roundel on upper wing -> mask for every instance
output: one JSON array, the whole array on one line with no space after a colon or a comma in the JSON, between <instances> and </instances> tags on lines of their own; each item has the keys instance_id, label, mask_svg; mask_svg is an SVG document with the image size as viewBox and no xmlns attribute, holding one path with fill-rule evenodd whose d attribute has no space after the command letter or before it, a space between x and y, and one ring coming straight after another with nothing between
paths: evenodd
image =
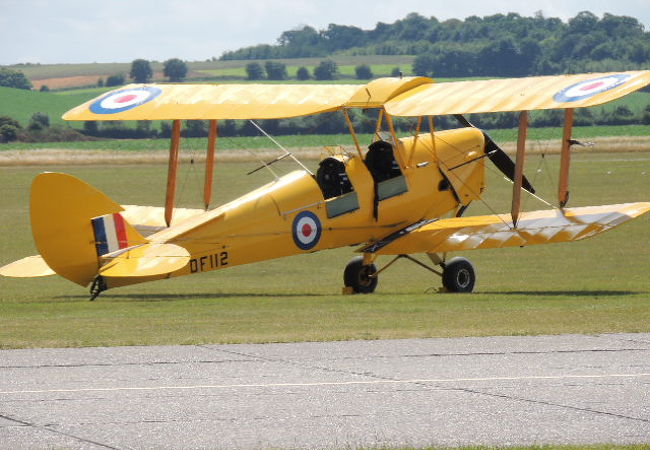
<instances>
[{"instance_id":1,"label":"roundel on upper wing","mask_svg":"<svg viewBox=\"0 0 650 450\"><path fill-rule=\"evenodd\" d=\"M159 96L163 92L160 88L149 86L143 86L145 87L130 88L111 93L94 102L90 106L90 111L96 114L112 114L126 111L146 103Z\"/></svg>"},{"instance_id":2,"label":"roundel on upper wing","mask_svg":"<svg viewBox=\"0 0 650 450\"><path fill-rule=\"evenodd\" d=\"M630 74L612 74L579 82L563 89L554 95L554 100L558 102L570 102L582 100L589 98L595 95L612 89L619 86L629 80L633 76Z\"/></svg>"},{"instance_id":3,"label":"roundel on upper wing","mask_svg":"<svg viewBox=\"0 0 650 450\"><path fill-rule=\"evenodd\" d=\"M309 211L303 211L294 218L292 226L292 233L295 244L302 250L308 250L316 246L320 239L322 231L322 226L317 216Z\"/></svg>"}]
</instances>

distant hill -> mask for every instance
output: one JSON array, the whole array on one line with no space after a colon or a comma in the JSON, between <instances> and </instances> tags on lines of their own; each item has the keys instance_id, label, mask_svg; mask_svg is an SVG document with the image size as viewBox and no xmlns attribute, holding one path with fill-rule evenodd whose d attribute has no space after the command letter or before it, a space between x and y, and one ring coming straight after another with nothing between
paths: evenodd
<instances>
[{"instance_id":1,"label":"distant hill","mask_svg":"<svg viewBox=\"0 0 650 450\"><path fill-rule=\"evenodd\" d=\"M645 68L650 68L650 34L638 20L632 17L606 14L601 18L587 11L578 14L566 23L557 18L547 18L540 13L532 17L524 17L514 13L440 21L433 17L429 18L413 13L391 24L379 23L371 31L352 26L330 24L325 30L317 30L309 26L283 32L275 45L257 45L223 53L220 60L237 60L321 57L336 55L417 55L412 70L417 74L450 77L485 76L519 76L573 72L596 72Z\"/></svg>"}]
</instances>

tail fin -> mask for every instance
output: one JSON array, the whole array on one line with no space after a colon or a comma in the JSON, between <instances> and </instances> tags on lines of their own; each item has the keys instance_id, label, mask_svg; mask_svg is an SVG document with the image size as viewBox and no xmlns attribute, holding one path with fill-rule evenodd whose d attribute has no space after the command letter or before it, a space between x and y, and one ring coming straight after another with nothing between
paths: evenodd
<instances>
[{"instance_id":1,"label":"tail fin","mask_svg":"<svg viewBox=\"0 0 650 450\"><path fill-rule=\"evenodd\" d=\"M101 264L100 257L106 254L137 245L149 242L118 214L123 208L98 190L75 177L60 173L44 173L37 176L32 184L30 206L30 214L33 237L40 254L51 269L61 276L83 286L88 285L97 275Z\"/></svg>"}]
</instances>

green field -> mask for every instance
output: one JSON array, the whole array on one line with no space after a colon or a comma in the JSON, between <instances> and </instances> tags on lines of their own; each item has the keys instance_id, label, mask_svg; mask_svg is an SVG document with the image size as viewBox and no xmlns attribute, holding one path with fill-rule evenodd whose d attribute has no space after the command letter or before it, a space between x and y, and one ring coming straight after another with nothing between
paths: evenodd
<instances>
[{"instance_id":1,"label":"green field","mask_svg":"<svg viewBox=\"0 0 650 450\"><path fill-rule=\"evenodd\" d=\"M74 92L67 95L60 95L50 92L39 92L0 87L0 116L8 116L18 120L24 127L28 124L32 115L37 112L43 112L48 114L52 125L67 123L61 119L62 114L74 107L85 102L96 95L84 93L78 93Z\"/></svg>"},{"instance_id":2,"label":"green field","mask_svg":"<svg viewBox=\"0 0 650 450\"><path fill-rule=\"evenodd\" d=\"M107 150L134 151L163 150L169 149L169 139L139 139L135 140L121 139L111 140L41 143L27 143L15 142L0 144L0 152L12 150L52 149ZM326 145L333 146L339 145L352 146L353 140L349 134L339 134L337 135L296 135L276 136L275 138L279 143L288 148L321 147ZM625 125L623 126L609 126L575 127L573 137L580 139L586 139L600 137L615 137L619 136L634 137L644 137L650 135L647 125ZM218 141L218 148L223 150L232 149L251 149L270 148L274 147L271 141L261 135L253 137L220 137ZM543 128L530 128L528 136L530 140L543 140L560 139L562 132L561 128L547 127ZM489 130L490 137L501 143L516 141L517 129ZM187 152L205 150L207 143L207 138L183 138L182 143L182 149ZM371 142L372 134L359 134L359 140L363 145Z\"/></svg>"},{"instance_id":3,"label":"green field","mask_svg":"<svg viewBox=\"0 0 650 450\"><path fill-rule=\"evenodd\" d=\"M333 250L227 269L223 271L133 286L106 292L95 303L87 302L87 290L57 277L38 279L0 279L0 348L118 345L191 344L213 342L270 342L425 337L622 332L650 332L650 283L648 279L650 214L591 240L573 243L498 250L467 252L479 272L476 292L470 295L439 294L440 279L404 261L383 273L375 295L341 296L343 268L353 253L353 248ZM650 157L648 153L620 154L576 154L573 163L571 201L572 206L650 200ZM34 175L48 167L1 167L0 206L3 214L0 220L1 265L36 252L31 239L28 215L29 184ZM76 166L56 168L83 178L122 203L162 205L165 173L159 164L116 167ZM215 189L221 202L229 200L269 180L268 174L242 175L257 163L218 164ZM556 156L528 157L528 174L541 195L553 201L558 162ZM179 206L199 207L202 172L194 166L183 166L179 180ZM509 209L511 185L491 169L486 199L492 209L503 213ZM471 207L467 214L484 214L489 209L479 202ZM529 197L525 202L525 209L547 208Z\"/></svg>"}]
</instances>

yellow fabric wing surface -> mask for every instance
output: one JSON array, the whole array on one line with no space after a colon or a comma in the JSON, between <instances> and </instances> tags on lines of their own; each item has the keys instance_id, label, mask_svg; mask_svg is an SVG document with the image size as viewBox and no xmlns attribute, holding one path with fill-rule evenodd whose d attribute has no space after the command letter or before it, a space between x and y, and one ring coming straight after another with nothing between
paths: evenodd
<instances>
[{"instance_id":1,"label":"yellow fabric wing surface","mask_svg":"<svg viewBox=\"0 0 650 450\"><path fill-rule=\"evenodd\" d=\"M36 255L27 257L4 266L0 268L0 275L10 277L38 277L54 275L55 273L47 264L40 255Z\"/></svg>"},{"instance_id":2,"label":"yellow fabric wing surface","mask_svg":"<svg viewBox=\"0 0 650 450\"><path fill-rule=\"evenodd\" d=\"M190 261L190 254L185 248L172 244L166 244L148 243L120 252L115 255L108 255L103 258L108 262L99 269L99 274L106 277L144 277L168 274L184 267Z\"/></svg>"},{"instance_id":3,"label":"yellow fabric wing surface","mask_svg":"<svg viewBox=\"0 0 650 450\"><path fill-rule=\"evenodd\" d=\"M444 219L428 224L393 241L376 252L380 254L405 254L429 252L434 253L476 249L495 248L574 241L594 236L650 211L650 201L625 204L570 208L564 210L564 214L558 210L547 210L527 212L522 213L516 229L512 227L512 222L509 214L460 218Z\"/></svg>"},{"instance_id":4,"label":"yellow fabric wing surface","mask_svg":"<svg viewBox=\"0 0 650 450\"><path fill-rule=\"evenodd\" d=\"M650 71L582 74L437 83L426 77L398 78L380 78L365 85L253 84L172 84L130 85L110 92L71 110L62 116L66 120L87 120L264 119L297 117L332 111L347 107L362 108L385 108L388 113L395 116L417 116L588 107L612 101L650 84Z\"/></svg>"},{"instance_id":5,"label":"yellow fabric wing surface","mask_svg":"<svg viewBox=\"0 0 650 450\"><path fill-rule=\"evenodd\" d=\"M296 117L336 110L347 102L361 86L355 85L296 85L240 84L202 85L192 84L176 85L172 84L142 85L131 84L85 103L69 111L62 117L66 120L124 120L225 119L264 119Z\"/></svg>"},{"instance_id":6,"label":"yellow fabric wing surface","mask_svg":"<svg viewBox=\"0 0 650 450\"><path fill-rule=\"evenodd\" d=\"M417 116L552 109L576 108L594 106L615 100L650 84L650 71L632 71L630 72L600 73L486 80L465 81L427 84L416 87L392 99L385 104L386 112L396 116Z\"/></svg>"},{"instance_id":7,"label":"yellow fabric wing surface","mask_svg":"<svg viewBox=\"0 0 650 450\"><path fill-rule=\"evenodd\" d=\"M164 207L129 205L121 205L124 210L120 213L124 219L145 237L167 228L164 216ZM192 217L198 216L207 212L203 209L173 208L172 225L176 225Z\"/></svg>"}]
</instances>

